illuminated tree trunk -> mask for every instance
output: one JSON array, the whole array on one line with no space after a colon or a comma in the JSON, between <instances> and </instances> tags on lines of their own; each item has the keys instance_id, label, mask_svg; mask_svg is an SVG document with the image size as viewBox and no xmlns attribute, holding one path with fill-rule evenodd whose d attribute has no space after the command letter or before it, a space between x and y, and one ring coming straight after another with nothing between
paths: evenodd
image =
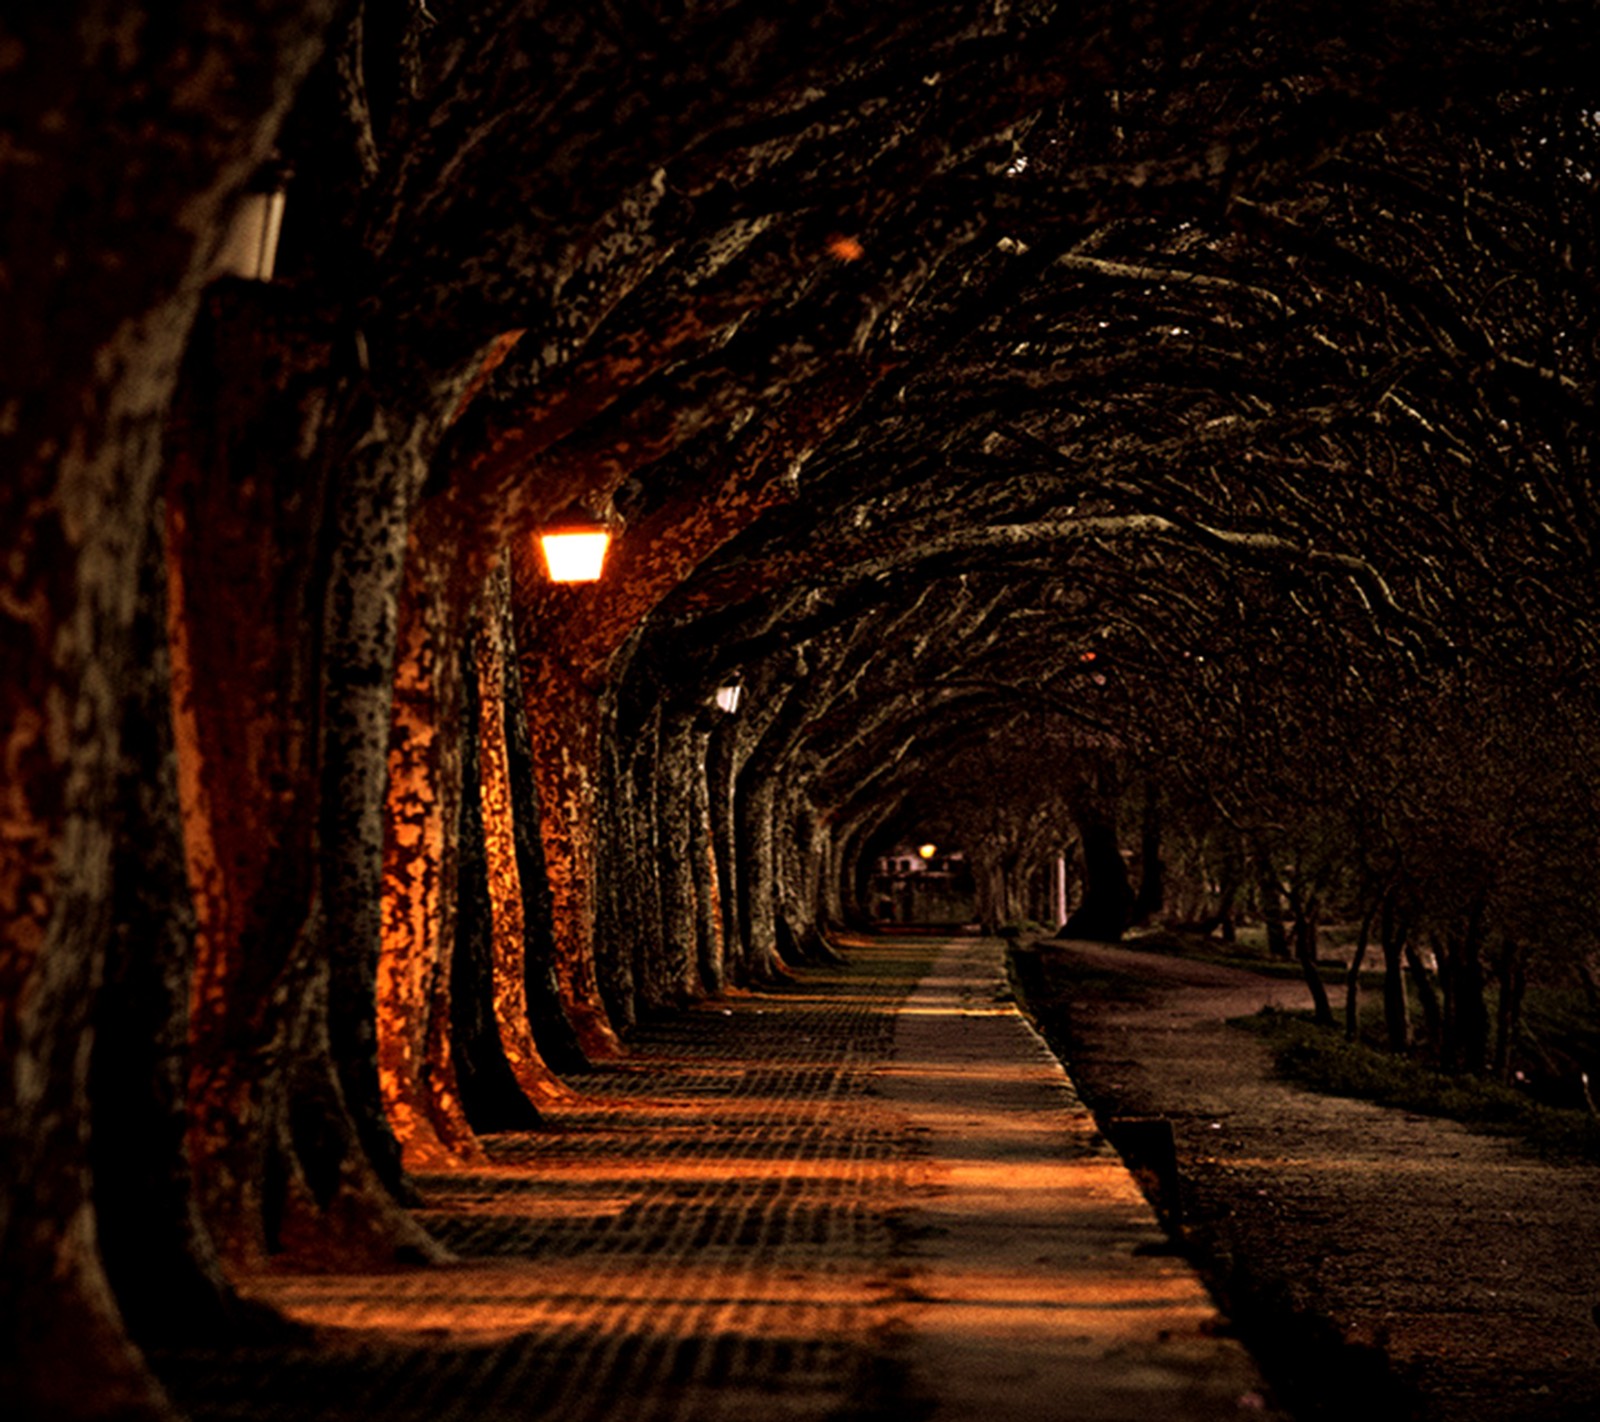
<instances>
[{"instance_id":1,"label":"illuminated tree trunk","mask_svg":"<svg viewBox=\"0 0 1600 1422\"><path fill-rule=\"evenodd\" d=\"M462 732L457 601L449 595L456 549L451 542L427 536L431 524L424 513L408 553L389 752L384 870L384 936L376 987L378 1065L385 1106L408 1169L430 1169L486 1159L462 1108L450 1040L450 972L456 922L457 822L460 813Z\"/></svg>"},{"instance_id":2,"label":"illuminated tree trunk","mask_svg":"<svg viewBox=\"0 0 1600 1422\"><path fill-rule=\"evenodd\" d=\"M578 1099L555 1075L543 1058L531 1030L527 996L526 925L520 867L518 860L505 719L507 653L506 628L509 617L509 567L502 562L486 583L473 618L467 684L469 711L464 726L478 797L471 870L482 875L488 919L482 926L487 970L473 987L489 1023L483 1056L497 1055L516 1090L539 1111ZM463 873L469 861L463 854Z\"/></svg>"},{"instance_id":3,"label":"illuminated tree trunk","mask_svg":"<svg viewBox=\"0 0 1600 1422\"><path fill-rule=\"evenodd\" d=\"M523 686L527 700L530 761L539 802L541 838L551 896L553 961L565 1011L584 1056L593 1063L621 1056L622 1049L600 996L592 954L595 914L594 885L594 836L595 784L599 769L599 710L595 694L580 684L568 669L528 645L519 624L518 640Z\"/></svg>"},{"instance_id":4,"label":"illuminated tree trunk","mask_svg":"<svg viewBox=\"0 0 1600 1422\"><path fill-rule=\"evenodd\" d=\"M383 1111L376 1066L375 979L382 941L383 859L388 758L398 642L398 614L411 514L427 468L412 419L391 404L379 402L357 419L355 449L336 472L332 516L332 563L323 602L319 872L322 946L329 969L330 1042L346 1109L353 1120L364 1160L351 1148L352 1186L365 1189L368 1161L384 1187L397 1192L401 1186L399 1148Z\"/></svg>"},{"instance_id":5,"label":"illuminated tree trunk","mask_svg":"<svg viewBox=\"0 0 1600 1422\"><path fill-rule=\"evenodd\" d=\"M213 321L188 357L183 413L172 442L172 639L185 839L198 919L190 1138L207 1219L226 1258L252 1266L283 1250L316 1265L436 1255L431 1240L395 1201L398 1158L376 1173L367 1147L382 1152L383 1126L377 1088L372 993L381 909L382 830L398 595L409 487L418 475L416 453L355 381L331 374L323 312L291 310L275 291L272 312L223 294L212 303ZM361 449L330 475L319 451L349 443ZM331 1004L340 1025L336 1038L320 1013Z\"/></svg>"},{"instance_id":6,"label":"illuminated tree trunk","mask_svg":"<svg viewBox=\"0 0 1600 1422\"><path fill-rule=\"evenodd\" d=\"M531 756L527 709L514 633L515 620L509 604L504 610L502 638L512 653L506 657L504 708L507 758L519 879L521 887L525 932L526 992L534 1039L544 1059L556 1071L577 1071L586 1062L564 1004L554 953L554 914L541 834L542 819Z\"/></svg>"}]
</instances>

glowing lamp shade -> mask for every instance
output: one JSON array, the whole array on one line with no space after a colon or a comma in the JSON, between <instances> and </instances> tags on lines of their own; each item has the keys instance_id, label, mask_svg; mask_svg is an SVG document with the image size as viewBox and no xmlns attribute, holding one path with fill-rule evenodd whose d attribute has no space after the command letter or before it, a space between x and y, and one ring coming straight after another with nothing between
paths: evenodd
<instances>
[{"instance_id":1,"label":"glowing lamp shade","mask_svg":"<svg viewBox=\"0 0 1600 1422\"><path fill-rule=\"evenodd\" d=\"M742 685L736 682L720 686L715 693L715 704L722 711L729 714L737 713L742 691Z\"/></svg>"},{"instance_id":2,"label":"glowing lamp shade","mask_svg":"<svg viewBox=\"0 0 1600 1422\"><path fill-rule=\"evenodd\" d=\"M540 542L549 578L557 583L593 582L600 578L610 539L610 533L601 525L552 527L541 535Z\"/></svg>"},{"instance_id":3,"label":"glowing lamp shade","mask_svg":"<svg viewBox=\"0 0 1600 1422\"><path fill-rule=\"evenodd\" d=\"M937 852L937 846L932 843L925 843L917 847L917 853L924 861L931 860Z\"/></svg>"},{"instance_id":4,"label":"glowing lamp shade","mask_svg":"<svg viewBox=\"0 0 1600 1422\"><path fill-rule=\"evenodd\" d=\"M286 202L286 194L281 191L247 193L240 201L213 265L213 275L230 275L249 280L270 281L274 275L276 256Z\"/></svg>"}]
</instances>

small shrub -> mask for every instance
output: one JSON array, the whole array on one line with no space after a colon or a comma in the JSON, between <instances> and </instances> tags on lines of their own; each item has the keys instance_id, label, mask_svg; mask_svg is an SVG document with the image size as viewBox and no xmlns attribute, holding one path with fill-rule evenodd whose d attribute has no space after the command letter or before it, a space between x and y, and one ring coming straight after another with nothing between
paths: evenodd
<instances>
[{"instance_id":1,"label":"small shrub","mask_svg":"<svg viewBox=\"0 0 1600 1422\"><path fill-rule=\"evenodd\" d=\"M1235 1019L1233 1025L1260 1033L1272 1042L1276 1068L1284 1078L1325 1093L1370 1101L1383 1106L1451 1119L1479 1131L1517 1136L1542 1153L1561 1158L1600 1160L1600 1126L1584 1112L1542 1105L1519 1091L1494 1081L1449 1075L1399 1055L1348 1041L1334 1031L1317 1027L1302 1015L1268 1010L1249 1018Z\"/></svg>"}]
</instances>

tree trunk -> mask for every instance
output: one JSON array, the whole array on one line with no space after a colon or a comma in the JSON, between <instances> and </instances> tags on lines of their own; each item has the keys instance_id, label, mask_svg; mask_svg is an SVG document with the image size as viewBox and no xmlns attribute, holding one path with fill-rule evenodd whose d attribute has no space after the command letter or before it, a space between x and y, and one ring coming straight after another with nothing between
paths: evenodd
<instances>
[{"instance_id":1,"label":"tree trunk","mask_svg":"<svg viewBox=\"0 0 1600 1422\"><path fill-rule=\"evenodd\" d=\"M1268 855L1264 850L1257 849L1257 883L1261 911L1266 931L1269 955L1273 958L1287 961L1292 959L1294 954L1285 925L1285 911L1280 881Z\"/></svg>"},{"instance_id":2,"label":"tree trunk","mask_svg":"<svg viewBox=\"0 0 1600 1422\"><path fill-rule=\"evenodd\" d=\"M1390 1051L1403 1052L1410 1047L1410 1022L1405 985L1403 952L1409 929L1409 923L1396 912L1392 893L1383 902L1380 932L1385 974L1383 991L1386 1038Z\"/></svg>"},{"instance_id":3,"label":"tree trunk","mask_svg":"<svg viewBox=\"0 0 1600 1422\"><path fill-rule=\"evenodd\" d=\"M1130 912L1129 921L1134 924L1148 924L1161 910L1165 900L1165 868L1162 857L1162 820L1160 790L1153 778L1145 781L1141 828L1140 855L1141 873L1138 891Z\"/></svg>"},{"instance_id":4,"label":"tree trunk","mask_svg":"<svg viewBox=\"0 0 1600 1422\"><path fill-rule=\"evenodd\" d=\"M556 1077L542 1055L532 1034L527 996L526 921L516 841L505 713L508 654L505 632L510 620L509 566L503 561L486 583L474 623L465 678L470 714L465 720L470 751L475 750L480 799L479 824L489 909L490 976L487 986L501 1054L522 1094L540 1111L574 1102L578 1096Z\"/></svg>"},{"instance_id":5,"label":"tree trunk","mask_svg":"<svg viewBox=\"0 0 1600 1422\"><path fill-rule=\"evenodd\" d=\"M674 962L663 932L663 828L658 819L660 780L665 773L662 748L663 718L659 702L652 698L647 705L620 706L616 693L607 697L603 787L597 829L601 918L596 951L603 968L609 959L617 964L609 978L615 983L614 1019L629 1025L642 1017L658 1017L681 1004L681 965Z\"/></svg>"},{"instance_id":6,"label":"tree trunk","mask_svg":"<svg viewBox=\"0 0 1600 1422\"><path fill-rule=\"evenodd\" d=\"M519 881L521 885L525 933L526 993L534 1040L546 1062L557 1072L581 1071L586 1061L564 1006L555 960L553 907L541 835L542 819L531 756L527 717L527 700L522 684L508 590L508 602L503 614L502 639L511 652L506 658L504 706L508 776L512 800Z\"/></svg>"},{"instance_id":7,"label":"tree trunk","mask_svg":"<svg viewBox=\"0 0 1600 1422\"><path fill-rule=\"evenodd\" d=\"M1443 1016L1438 992L1411 938L1407 937L1403 943L1402 948L1407 968L1423 1014L1424 1029L1429 1043L1437 1053L1441 1050L1443 1031Z\"/></svg>"},{"instance_id":8,"label":"tree trunk","mask_svg":"<svg viewBox=\"0 0 1600 1422\"><path fill-rule=\"evenodd\" d=\"M595 962L595 795L600 755L599 707L595 694L577 680L569 668L546 657L526 639L537 631L526 627L519 616L516 631L522 683L527 698L528 742L540 812L541 840L551 898L553 958L564 1010L587 1062L596 1063L619 1058L624 1052L601 997Z\"/></svg>"},{"instance_id":9,"label":"tree trunk","mask_svg":"<svg viewBox=\"0 0 1600 1422\"><path fill-rule=\"evenodd\" d=\"M1320 973L1317 960L1318 925L1316 900L1312 900L1302 905L1296 903L1293 930L1294 955L1299 964L1313 1000L1314 1018L1318 1025L1334 1026L1335 1018L1327 990Z\"/></svg>"},{"instance_id":10,"label":"tree trunk","mask_svg":"<svg viewBox=\"0 0 1600 1422\"><path fill-rule=\"evenodd\" d=\"M1242 852L1236 838L1231 834L1226 836L1221 855L1221 882L1217 913L1217 921L1222 941L1230 945L1236 943L1236 918L1238 898L1245 878Z\"/></svg>"},{"instance_id":11,"label":"tree trunk","mask_svg":"<svg viewBox=\"0 0 1600 1422\"><path fill-rule=\"evenodd\" d=\"M661 883L661 960L666 979L661 988L669 1004L680 1007L702 995L699 901L705 866L703 837L697 833L697 787L703 784L703 765L699 758L703 734L692 717L681 714L672 717L662 732L655 812L660 829L658 840L662 850L656 865Z\"/></svg>"},{"instance_id":12,"label":"tree trunk","mask_svg":"<svg viewBox=\"0 0 1600 1422\"><path fill-rule=\"evenodd\" d=\"M1359 1011L1360 1007L1360 975L1369 946L1372 927L1381 901L1375 901L1368 909L1362 921L1357 943L1346 971L1345 984L1345 1036L1347 1041L1354 1043L1360 1039Z\"/></svg>"},{"instance_id":13,"label":"tree trunk","mask_svg":"<svg viewBox=\"0 0 1600 1422\"><path fill-rule=\"evenodd\" d=\"M504 1046L496 1013L496 905L484 829L486 797L481 772L484 745L473 635L462 649L463 685L462 789L458 842L458 930L451 970L451 1041L463 1107L475 1131L492 1132L534 1129L540 1124L540 1115L520 1084Z\"/></svg>"},{"instance_id":14,"label":"tree trunk","mask_svg":"<svg viewBox=\"0 0 1600 1422\"><path fill-rule=\"evenodd\" d=\"M1062 929L1062 937L1114 943L1120 940L1126 928L1133 898L1114 828L1107 820L1079 818L1078 829L1083 851L1084 897Z\"/></svg>"},{"instance_id":15,"label":"tree trunk","mask_svg":"<svg viewBox=\"0 0 1600 1422\"><path fill-rule=\"evenodd\" d=\"M91 1160L101 1254L128 1328L142 1344L221 1344L254 1334L285 1337L292 1326L268 1307L242 1299L227 1281L198 1209L185 1142L189 993L195 927L186 869L177 780L168 656L164 501L157 501L157 516L147 537L131 649L116 800L116 835L113 869L113 925L104 984L97 998L90 1089L93 1111Z\"/></svg>"},{"instance_id":16,"label":"tree trunk","mask_svg":"<svg viewBox=\"0 0 1600 1422\"><path fill-rule=\"evenodd\" d=\"M771 982L786 976L778 950L774 829L775 787L770 778L746 766L735 795L737 855L742 871L739 880L739 922L745 985Z\"/></svg>"},{"instance_id":17,"label":"tree trunk","mask_svg":"<svg viewBox=\"0 0 1600 1422\"><path fill-rule=\"evenodd\" d=\"M435 1169L487 1160L463 1110L450 1037L452 959L457 928L458 835L462 790L462 697L459 603L450 590L455 544L435 536L426 511L413 532L400 615L400 643L392 710L384 855L384 938L376 986L377 1054L385 1105L407 1169Z\"/></svg>"},{"instance_id":18,"label":"tree trunk","mask_svg":"<svg viewBox=\"0 0 1600 1422\"><path fill-rule=\"evenodd\" d=\"M598 736L596 788L591 831L593 918L592 954L598 989L609 1020L625 1036L638 1021L645 927L639 923L640 895L638 881L646 866L640 865L641 843L637 807L633 799L631 762L635 748L619 739L606 697L601 699Z\"/></svg>"},{"instance_id":19,"label":"tree trunk","mask_svg":"<svg viewBox=\"0 0 1600 1422\"><path fill-rule=\"evenodd\" d=\"M399 1146L385 1114L377 1072L376 981L382 938L384 848L388 757L399 637L399 609L411 515L426 472L419 430L397 404L376 399L353 421L360 437L334 478L332 559L324 598L321 698L319 854L321 937L329 958L329 1037L343 1097L361 1146L379 1182L393 1194L403 1193Z\"/></svg>"},{"instance_id":20,"label":"tree trunk","mask_svg":"<svg viewBox=\"0 0 1600 1422\"><path fill-rule=\"evenodd\" d=\"M1444 999L1442 1051L1442 1065L1446 1071L1481 1075L1487 1065L1489 1045L1489 1025L1482 965L1483 905L1479 902L1471 905L1460 923L1444 939L1440 975Z\"/></svg>"},{"instance_id":21,"label":"tree trunk","mask_svg":"<svg viewBox=\"0 0 1600 1422\"><path fill-rule=\"evenodd\" d=\"M1508 939L1504 943L1495 965L1498 996L1493 1062L1494 1079L1508 1083L1512 1077L1514 1049L1526 987L1525 954L1519 941Z\"/></svg>"},{"instance_id":22,"label":"tree trunk","mask_svg":"<svg viewBox=\"0 0 1600 1422\"><path fill-rule=\"evenodd\" d=\"M711 813L711 790L708 762L712 733L703 726L696 726L691 734L689 829L686 849L693 877L695 908L695 942L701 992L712 995L720 994L727 984L727 971L722 890L716 856L716 835Z\"/></svg>"},{"instance_id":23,"label":"tree trunk","mask_svg":"<svg viewBox=\"0 0 1600 1422\"><path fill-rule=\"evenodd\" d=\"M8 6L0 31L10 61L0 93L0 129L23 160L0 165L1 265L8 275L0 290L0 388L7 392L0 427L0 648L6 848L0 868L0 1256L0 1397L18 1420L167 1415L167 1402L126 1340L97 1256L87 1160L89 1023L110 925L112 795L128 624L159 463L159 431L214 240L231 197L262 157L334 9L329 0L173 13L132 0L122 7Z\"/></svg>"},{"instance_id":24,"label":"tree trunk","mask_svg":"<svg viewBox=\"0 0 1600 1422\"><path fill-rule=\"evenodd\" d=\"M377 1085L374 990L380 938L386 766L396 643L395 610L410 494L421 462L404 438L391 448L389 423L360 386L328 373L320 314L300 318L311 333L235 317L221 323L217 344L242 368L210 410L202 401L174 448L174 659L187 850L198 912L192 1141L208 1219L226 1256L253 1265L291 1238L307 1264L443 1256L394 1198L402 1180ZM317 451L356 429L369 438L339 472L328 526L323 521L324 472ZM337 1026L304 1020L315 1001L326 1002ZM202 392L213 373L203 350L191 363ZM304 1142L317 1159L283 1158ZM333 1054L327 1064L296 1056L306 1051ZM316 550L333 547L325 568Z\"/></svg>"}]
</instances>

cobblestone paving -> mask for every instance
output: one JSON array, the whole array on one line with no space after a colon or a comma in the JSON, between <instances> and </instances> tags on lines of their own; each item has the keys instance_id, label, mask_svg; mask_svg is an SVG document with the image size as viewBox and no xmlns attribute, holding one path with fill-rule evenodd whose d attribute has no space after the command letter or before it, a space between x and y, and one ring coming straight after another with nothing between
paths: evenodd
<instances>
[{"instance_id":1,"label":"cobblestone paving","mask_svg":"<svg viewBox=\"0 0 1600 1422\"><path fill-rule=\"evenodd\" d=\"M164 1357L157 1361L176 1398L197 1422L334 1422L381 1417L387 1422L563 1418L563 1422L727 1422L968 1416L966 1405L946 1406L947 1381L917 1350L918 1329L969 1373L994 1354L982 1320L1008 1310L1007 1337L1016 1332L1017 1283L1008 1276L972 1315L973 1274L957 1291L969 1308L926 1328L939 1286L937 1238L962 1238L937 1202L957 1197L936 1111L930 1115L928 1083L953 1070L981 1082L987 1061L934 1062L947 1010L919 984L945 946L922 940L892 940L854 947L849 967L808 973L796 985L699 1009L641 1035L628 1062L574 1081L590 1100L539 1133L490 1138L491 1167L425 1177L423 1220L460 1258L459 1264L390 1274L274 1277L251 1281L251 1291L319 1328L316 1348ZM1186 1273L1169 1260L1147 1260L1152 1272L1135 1293L1181 1297L1179 1314L1154 1320L1181 1331L1179 1372L1152 1366L1144 1340L1121 1368L1143 1380L1105 1415L1143 1416L1153 1386L1198 1403L1164 1418L1230 1416L1240 1396L1254 1408L1250 1368L1224 1344L1193 1346L1210 1314ZM1125 1176L1105 1195L1102 1149L1086 1208L1147 1242L1155 1237ZM1126 1239L1112 1278L1089 1283L1100 1316L1129 1308ZM895 1059L910 1050L930 1072L907 1072ZM1080 1123L1074 1155L1097 1155ZM1078 1415L1048 1407L1027 1416Z\"/></svg>"}]
</instances>

